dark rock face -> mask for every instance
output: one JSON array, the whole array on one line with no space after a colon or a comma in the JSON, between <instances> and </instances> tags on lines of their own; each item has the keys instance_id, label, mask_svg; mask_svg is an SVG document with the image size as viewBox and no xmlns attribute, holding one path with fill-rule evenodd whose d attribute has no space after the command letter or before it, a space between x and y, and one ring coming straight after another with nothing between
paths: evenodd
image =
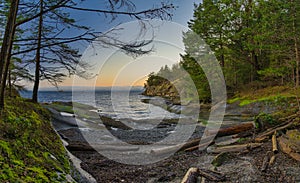
<instances>
[{"instance_id":1,"label":"dark rock face","mask_svg":"<svg viewBox=\"0 0 300 183\"><path fill-rule=\"evenodd\" d=\"M145 91L141 94L148 96L156 96L165 98L172 101L174 103L180 103L180 100L179 93L172 83L168 81L166 81L160 84L161 85L153 86L145 85Z\"/></svg>"}]
</instances>

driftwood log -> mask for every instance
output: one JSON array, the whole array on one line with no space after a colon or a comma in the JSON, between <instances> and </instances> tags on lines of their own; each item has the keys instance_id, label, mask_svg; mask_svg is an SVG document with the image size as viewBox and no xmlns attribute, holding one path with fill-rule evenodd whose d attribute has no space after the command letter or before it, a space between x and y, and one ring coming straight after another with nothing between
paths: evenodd
<instances>
[{"instance_id":1,"label":"driftwood log","mask_svg":"<svg viewBox=\"0 0 300 183\"><path fill-rule=\"evenodd\" d=\"M189 152L187 151L193 151L199 149L203 149L207 147L211 144L213 143L210 141L208 142L199 144L195 146L191 147L188 148L183 151Z\"/></svg>"},{"instance_id":2,"label":"driftwood log","mask_svg":"<svg viewBox=\"0 0 300 183\"><path fill-rule=\"evenodd\" d=\"M233 145L217 147L215 146L211 146L207 148L207 152L210 153L216 153L235 152L239 152L247 150L250 150L261 146L264 143L248 143L250 144Z\"/></svg>"},{"instance_id":3,"label":"driftwood log","mask_svg":"<svg viewBox=\"0 0 300 183\"><path fill-rule=\"evenodd\" d=\"M197 183L199 176L200 176L198 168L189 168L189 169L182 180L181 183Z\"/></svg>"},{"instance_id":4,"label":"driftwood log","mask_svg":"<svg viewBox=\"0 0 300 183\"><path fill-rule=\"evenodd\" d=\"M276 157L276 155L274 155L270 158L269 165L269 166L273 165L275 161Z\"/></svg>"},{"instance_id":5,"label":"driftwood log","mask_svg":"<svg viewBox=\"0 0 300 183\"><path fill-rule=\"evenodd\" d=\"M201 138L197 138L189 141L185 143L177 144L178 145L169 146L153 149L152 148L151 153L158 155L163 154L170 153L178 151L183 151L187 149L189 149L186 151L196 150L194 149L200 148L204 148L213 143L213 138L211 137L207 137L202 139ZM198 143L202 142L201 143L201 144Z\"/></svg>"},{"instance_id":6,"label":"driftwood log","mask_svg":"<svg viewBox=\"0 0 300 183\"><path fill-rule=\"evenodd\" d=\"M204 177L209 180L212 181L224 181L225 179L225 175L224 175L221 173L215 171L204 169L200 169L199 170L198 169L200 176Z\"/></svg>"},{"instance_id":7,"label":"driftwood log","mask_svg":"<svg viewBox=\"0 0 300 183\"><path fill-rule=\"evenodd\" d=\"M276 134L276 130L272 136L272 150L274 154L278 153L277 141Z\"/></svg>"},{"instance_id":8,"label":"driftwood log","mask_svg":"<svg viewBox=\"0 0 300 183\"><path fill-rule=\"evenodd\" d=\"M252 131L248 130L250 131L241 132L232 136L232 138L243 138L248 137L252 135L253 135L253 131Z\"/></svg>"},{"instance_id":9,"label":"driftwood log","mask_svg":"<svg viewBox=\"0 0 300 183\"><path fill-rule=\"evenodd\" d=\"M108 145L98 145L100 144L91 145L87 143L83 143L79 142L80 143L69 143L66 147L68 150L73 151L93 151L97 150L108 151L138 151L139 149L139 147L132 146L128 146Z\"/></svg>"},{"instance_id":10,"label":"driftwood log","mask_svg":"<svg viewBox=\"0 0 300 183\"><path fill-rule=\"evenodd\" d=\"M182 183L196 183L198 179L199 176L201 176L205 178L210 181L221 181L225 180L225 176L222 174L218 172L210 170L197 168L190 168L185 175L181 182Z\"/></svg>"},{"instance_id":11,"label":"driftwood log","mask_svg":"<svg viewBox=\"0 0 300 183\"><path fill-rule=\"evenodd\" d=\"M208 131L208 134L206 135L218 134L215 136L219 137L232 135L237 134L244 132L246 132L255 128L254 123L252 122L246 122L244 123L243 123L229 127L220 129L218 130L214 130Z\"/></svg>"},{"instance_id":12,"label":"driftwood log","mask_svg":"<svg viewBox=\"0 0 300 183\"><path fill-rule=\"evenodd\" d=\"M269 153L267 153L264 157L263 162L261 167L261 171L264 172L266 172L267 169L269 164Z\"/></svg>"},{"instance_id":13,"label":"driftwood log","mask_svg":"<svg viewBox=\"0 0 300 183\"><path fill-rule=\"evenodd\" d=\"M300 161L300 154L294 151L293 150L290 146L290 142L289 139L283 136L282 136L278 138L279 145L281 150L285 153L287 154L294 159L298 161Z\"/></svg>"},{"instance_id":14,"label":"driftwood log","mask_svg":"<svg viewBox=\"0 0 300 183\"><path fill-rule=\"evenodd\" d=\"M273 134L274 134L274 132L278 131L283 130L293 125L293 122L288 122L290 123L285 123L275 127L271 128L266 131L262 133L257 136L256 136L255 140L256 142L260 142L264 140Z\"/></svg>"}]
</instances>

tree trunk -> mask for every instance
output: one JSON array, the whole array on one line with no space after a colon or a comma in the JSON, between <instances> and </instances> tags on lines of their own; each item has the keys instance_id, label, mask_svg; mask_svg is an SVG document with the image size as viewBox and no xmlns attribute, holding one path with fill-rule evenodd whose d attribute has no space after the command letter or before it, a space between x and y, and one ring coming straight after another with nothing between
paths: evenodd
<instances>
[{"instance_id":1,"label":"tree trunk","mask_svg":"<svg viewBox=\"0 0 300 183\"><path fill-rule=\"evenodd\" d=\"M221 53L220 64L223 69L225 66L225 59L224 52L224 48L222 40L222 34L221 32L219 37L221 41L220 46Z\"/></svg>"},{"instance_id":2,"label":"tree trunk","mask_svg":"<svg viewBox=\"0 0 300 183\"><path fill-rule=\"evenodd\" d=\"M299 70L300 60L299 51L298 44L298 40L296 36L294 36L294 45L296 60L296 69L295 73L296 71L295 87L298 88L299 86Z\"/></svg>"},{"instance_id":3,"label":"tree trunk","mask_svg":"<svg viewBox=\"0 0 300 183\"><path fill-rule=\"evenodd\" d=\"M38 93L40 77L40 63L41 45L42 30L43 26L43 15L41 14L39 18L38 33L38 40L37 45L36 60L35 77L33 92L32 99L33 102L38 102ZM40 0L40 11L42 14L43 10L43 0Z\"/></svg>"},{"instance_id":4,"label":"tree trunk","mask_svg":"<svg viewBox=\"0 0 300 183\"><path fill-rule=\"evenodd\" d=\"M0 79L1 83L0 90L0 109L1 111L4 107L4 94L5 92L7 75L10 62L12 46L16 28L15 26L17 14L18 10L19 0L12 0L11 3L7 22L5 30L4 37L1 49L0 56Z\"/></svg>"},{"instance_id":5,"label":"tree trunk","mask_svg":"<svg viewBox=\"0 0 300 183\"><path fill-rule=\"evenodd\" d=\"M198 168L193 168L193 167L189 169L182 180L181 183L197 183L198 177L200 176Z\"/></svg>"},{"instance_id":6,"label":"tree trunk","mask_svg":"<svg viewBox=\"0 0 300 183\"><path fill-rule=\"evenodd\" d=\"M11 70L9 70L8 73L8 78L9 92L9 97L13 96L12 95L12 87L11 74Z\"/></svg>"},{"instance_id":7,"label":"tree trunk","mask_svg":"<svg viewBox=\"0 0 300 183\"><path fill-rule=\"evenodd\" d=\"M293 33L294 46L295 56L296 64L295 73L296 71L295 76L295 87L298 88L299 86L299 72L300 58L299 53L298 40L296 26L297 26L296 23L297 15L296 15L297 13L295 7L296 4L295 4L294 0L291 1L292 9L292 15L293 21L292 19Z\"/></svg>"},{"instance_id":8,"label":"tree trunk","mask_svg":"<svg viewBox=\"0 0 300 183\"><path fill-rule=\"evenodd\" d=\"M207 135L218 134L215 136L219 137L232 135L237 134L243 132L250 131L248 130L253 130L255 127L253 122L247 122L243 123L229 127L217 130L212 130L208 131Z\"/></svg>"}]
</instances>

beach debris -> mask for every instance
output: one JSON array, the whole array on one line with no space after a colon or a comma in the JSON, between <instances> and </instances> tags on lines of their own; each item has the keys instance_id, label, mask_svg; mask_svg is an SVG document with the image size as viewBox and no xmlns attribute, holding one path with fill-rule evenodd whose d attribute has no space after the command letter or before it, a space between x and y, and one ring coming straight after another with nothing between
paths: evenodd
<instances>
[{"instance_id":1,"label":"beach debris","mask_svg":"<svg viewBox=\"0 0 300 183\"><path fill-rule=\"evenodd\" d=\"M276 155L274 155L270 158L269 165L269 166L273 165L275 161L276 157Z\"/></svg>"},{"instance_id":2,"label":"beach debris","mask_svg":"<svg viewBox=\"0 0 300 183\"><path fill-rule=\"evenodd\" d=\"M233 137L231 134L230 136L226 136L220 137L215 139L215 145L220 146L230 145L235 143L239 141L241 139L239 138L233 138Z\"/></svg>"},{"instance_id":3,"label":"beach debris","mask_svg":"<svg viewBox=\"0 0 300 183\"><path fill-rule=\"evenodd\" d=\"M240 132L244 132L252 130L255 128L254 122L247 122L243 123L228 127L219 129L217 130L211 130L207 132L207 135L218 134L215 136L219 137L232 135L242 133Z\"/></svg>"},{"instance_id":4,"label":"beach debris","mask_svg":"<svg viewBox=\"0 0 300 183\"><path fill-rule=\"evenodd\" d=\"M184 177L181 182L182 183L197 183L200 175L198 171L198 168L197 168L191 167L193 168L189 168L189 169L186 173Z\"/></svg>"},{"instance_id":5,"label":"beach debris","mask_svg":"<svg viewBox=\"0 0 300 183\"><path fill-rule=\"evenodd\" d=\"M120 121L104 116L100 116L100 118L102 122L108 129L113 130L111 129L116 129L131 130L132 128L126 125Z\"/></svg>"},{"instance_id":6,"label":"beach debris","mask_svg":"<svg viewBox=\"0 0 300 183\"><path fill-rule=\"evenodd\" d=\"M64 117L76 117L76 115L71 113L64 112L60 112L60 115Z\"/></svg>"},{"instance_id":7,"label":"beach debris","mask_svg":"<svg viewBox=\"0 0 300 183\"><path fill-rule=\"evenodd\" d=\"M67 149L71 151L93 151L97 150L106 151L139 151L140 148L138 146L126 145L117 145L95 144L91 144L79 142L70 142L69 145L66 146Z\"/></svg>"},{"instance_id":8,"label":"beach debris","mask_svg":"<svg viewBox=\"0 0 300 183\"><path fill-rule=\"evenodd\" d=\"M197 150L203 150L211 144L214 142L210 141L207 141L209 142L202 143L192 147L190 147L184 150L185 152Z\"/></svg>"},{"instance_id":9,"label":"beach debris","mask_svg":"<svg viewBox=\"0 0 300 183\"><path fill-rule=\"evenodd\" d=\"M169 145L167 146L154 149L152 149L150 153L157 154L155 155L170 153L174 153L180 151L185 151L183 150L190 151L198 149L204 149L209 145L213 143L213 137L205 137L203 138L197 138L184 143L182 143L175 145Z\"/></svg>"},{"instance_id":10,"label":"beach debris","mask_svg":"<svg viewBox=\"0 0 300 183\"><path fill-rule=\"evenodd\" d=\"M269 158L270 151L268 152L267 153L264 157L262 165L260 170L262 171L260 172L266 172L267 168L268 168L269 162L270 156Z\"/></svg>"},{"instance_id":11,"label":"beach debris","mask_svg":"<svg viewBox=\"0 0 300 183\"><path fill-rule=\"evenodd\" d=\"M199 168L198 170L200 175L201 176L205 178L210 181L224 181L226 179L225 175L219 172L211 170Z\"/></svg>"},{"instance_id":12,"label":"beach debris","mask_svg":"<svg viewBox=\"0 0 300 183\"><path fill-rule=\"evenodd\" d=\"M277 142L276 133L277 135L276 130L272 136L272 150L274 154L278 153L278 149Z\"/></svg>"},{"instance_id":13,"label":"beach debris","mask_svg":"<svg viewBox=\"0 0 300 183\"><path fill-rule=\"evenodd\" d=\"M260 142L265 141L263 140L270 138L268 137L274 134L274 132L278 131L283 130L292 126L293 125L293 121L291 122L289 122L281 124L275 127L271 128L260 134L256 136L255 140L256 142Z\"/></svg>"},{"instance_id":14,"label":"beach debris","mask_svg":"<svg viewBox=\"0 0 300 183\"><path fill-rule=\"evenodd\" d=\"M286 135L282 135L282 136L278 138L279 145L281 150L288 155L294 159L298 161L300 161L300 141L299 143L300 136L300 132L297 130L289 130L291 131L287 131Z\"/></svg>"},{"instance_id":15,"label":"beach debris","mask_svg":"<svg viewBox=\"0 0 300 183\"><path fill-rule=\"evenodd\" d=\"M249 143L247 144L234 145L222 146L211 146L207 148L207 153L215 153L232 152L241 152L247 150L249 150L260 147L263 143Z\"/></svg>"},{"instance_id":16,"label":"beach debris","mask_svg":"<svg viewBox=\"0 0 300 183\"><path fill-rule=\"evenodd\" d=\"M187 172L181 182L182 183L194 183L198 182L200 176L210 181L223 181L225 180L225 176L222 173L206 169L198 168L191 167Z\"/></svg>"}]
</instances>

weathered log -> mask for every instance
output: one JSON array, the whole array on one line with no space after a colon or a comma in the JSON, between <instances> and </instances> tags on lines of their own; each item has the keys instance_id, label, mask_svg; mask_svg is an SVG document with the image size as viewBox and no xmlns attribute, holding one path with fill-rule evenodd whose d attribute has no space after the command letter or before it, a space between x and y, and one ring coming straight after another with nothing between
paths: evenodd
<instances>
[{"instance_id":1,"label":"weathered log","mask_svg":"<svg viewBox=\"0 0 300 183\"><path fill-rule=\"evenodd\" d=\"M215 139L215 145L220 146L230 145L235 143L239 141L241 139L239 138L233 138L232 134L231 136L227 136L221 137Z\"/></svg>"},{"instance_id":2,"label":"weathered log","mask_svg":"<svg viewBox=\"0 0 300 183\"><path fill-rule=\"evenodd\" d=\"M191 150L195 150L196 146L197 146L198 149L203 148L204 148L210 144L213 143L213 138L211 137L207 137L202 139L201 138L197 138L192 140L185 143L178 144L176 145L163 147L151 150L151 153L158 155L163 154L182 151L184 150L192 147L193 149ZM202 142L201 143L201 144L198 143Z\"/></svg>"},{"instance_id":3,"label":"weathered log","mask_svg":"<svg viewBox=\"0 0 300 183\"><path fill-rule=\"evenodd\" d=\"M200 169L199 167L198 171L200 175L211 181L224 181L226 177L222 174L218 172L210 170L204 169Z\"/></svg>"},{"instance_id":4,"label":"weathered log","mask_svg":"<svg viewBox=\"0 0 300 183\"><path fill-rule=\"evenodd\" d=\"M162 147L154 149L153 148L150 152L151 154L160 155L171 153L174 153L181 150L179 149L181 148L183 144L176 144L178 145L174 145Z\"/></svg>"},{"instance_id":5,"label":"weathered log","mask_svg":"<svg viewBox=\"0 0 300 183\"><path fill-rule=\"evenodd\" d=\"M109 129L113 128L111 127L125 130L131 130L133 129L120 121L110 118L105 116L99 115L102 122L108 129Z\"/></svg>"},{"instance_id":6,"label":"weathered log","mask_svg":"<svg viewBox=\"0 0 300 183\"><path fill-rule=\"evenodd\" d=\"M246 132L241 132L232 136L232 138L243 138L248 137L254 134L253 133L252 131L244 131Z\"/></svg>"},{"instance_id":7,"label":"weathered log","mask_svg":"<svg viewBox=\"0 0 300 183\"><path fill-rule=\"evenodd\" d=\"M300 161L300 154L296 152L293 152L292 148L289 145L289 140L286 138L282 136L278 138L278 140L280 147L283 152L287 154L294 159L298 161Z\"/></svg>"},{"instance_id":8,"label":"weathered log","mask_svg":"<svg viewBox=\"0 0 300 183\"><path fill-rule=\"evenodd\" d=\"M269 165L269 166L273 165L275 161L276 157L276 155L274 155L270 158Z\"/></svg>"},{"instance_id":9,"label":"weathered log","mask_svg":"<svg viewBox=\"0 0 300 183\"><path fill-rule=\"evenodd\" d=\"M100 145L98 144L92 145L85 143L71 143L65 147L71 151L93 151L97 150L108 151L138 151L139 149L139 147L130 146L126 146L110 145Z\"/></svg>"},{"instance_id":10,"label":"weathered log","mask_svg":"<svg viewBox=\"0 0 300 183\"><path fill-rule=\"evenodd\" d=\"M290 122L292 121L299 116L300 112L298 112L296 113L291 115L283 118L280 118L279 121L280 121L287 122L285 121Z\"/></svg>"},{"instance_id":11,"label":"weathered log","mask_svg":"<svg viewBox=\"0 0 300 183\"><path fill-rule=\"evenodd\" d=\"M296 152L300 152L300 131L296 130L298 129L294 129L292 130L288 130L286 133L286 134L289 139L291 146L290 146L292 149L293 150Z\"/></svg>"},{"instance_id":12,"label":"weathered log","mask_svg":"<svg viewBox=\"0 0 300 183\"><path fill-rule=\"evenodd\" d=\"M276 130L272 136L272 150L275 154L278 153L277 141L276 136Z\"/></svg>"},{"instance_id":13,"label":"weathered log","mask_svg":"<svg viewBox=\"0 0 300 183\"><path fill-rule=\"evenodd\" d=\"M243 123L229 127L217 130L212 130L207 132L209 133L206 135L218 134L215 136L220 137L225 136L232 135L247 131L254 129L255 127L253 122L246 122L244 123Z\"/></svg>"},{"instance_id":14,"label":"weathered log","mask_svg":"<svg viewBox=\"0 0 300 183\"><path fill-rule=\"evenodd\" d=\"M263 172L267 172L266 171L268 167L269 159L269 154L267 153L268 154L264 156L263 162L261 167L261 171Z\"/></svg>"},{"instance_id":15,"label":"weathered log","mask_svg":"<svg viewBox=\"0 0 300 183\"><path fill-rule=\"evenodd\" d=\"M201 183L205 183L206 182L206 178L205 177L201 177Z\"/></svg>"},{"instance_id":16,"label":"weathered log","mask_svg":"<svg viewBox=\"0 0 300 183\"><path fill-rule=\"evenodd\" d=\"M231 152L239 152L247 150L256 148L261 146L263 144L261 143L248 143L250 144L233 145L228 146L216 147L211 146L207 148L207 152L210 153L214 153Z\"/></svg>"},{"instance_id":17,"label":"weathered log","mask_svg":"<svg viewBox=\"0 0 300 183\"><path fill-rule=\"evenodd\" d=\"M263 136L261 137L257 137L255 138L255 142L263 142L268 140L270 138L267 136Z\"/></svg>"},{"instance_id":18,"label":"weathered log","mask_svg":"<svg viewBox=\"0 0 300 183\"><path fill-rule=\"evenodd\" d=\"M181 183L197 183L198 179L199 175L200 176L198 168L192 168L194 167L190 168L189 169L182 180Z\"/></svg>"},{"instance_id":19,"label":"weathered log","mask_svg":"<svg viewBox=\"0 0 300 183\"><path fill-rule=\"evenodd\" d=\"M284 130L285 129L293 125L293 122L288 122L290 123L285 123L279 126L277 126L273 128L269 129L266 131L258 135L255 139L256 142L261 142L261 139L264 139L271 135L276 131Z\"/></svg>"},{"instance_id":20,"label":"weathered log","mask_svg":"<svg viewBox=\"0 0 300 183\"><path fill-rule=\"evenodd\" d=\"M212 142L208 142L200 144L199 144L195 146L185 149L184 151L188 152L189 151L193 151L198 149L202 149L209 146Z\"/></svg>"}]
</instances>

